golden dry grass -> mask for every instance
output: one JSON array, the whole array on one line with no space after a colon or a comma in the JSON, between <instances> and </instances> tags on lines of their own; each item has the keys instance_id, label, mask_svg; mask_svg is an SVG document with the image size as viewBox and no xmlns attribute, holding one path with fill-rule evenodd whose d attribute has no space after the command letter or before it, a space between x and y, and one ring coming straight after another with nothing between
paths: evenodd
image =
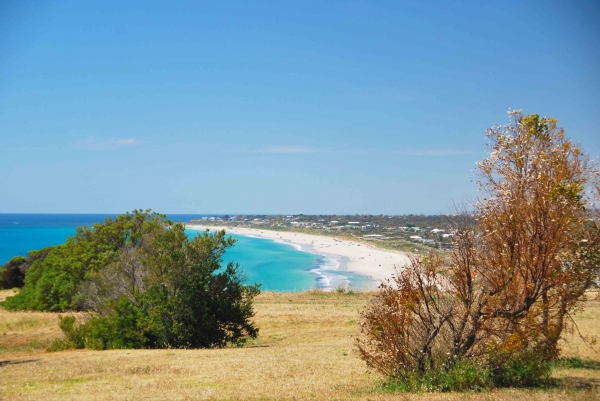
<instances>
[{"instance_id":1,"label":"golden dry grass","mask_svg":"<svg viewBox=\"0 0 600 401\"><path fill-rule=\"evenodd\" d=\"M0 309L0 399L47 400L180 400L213 399L290 400L302 399L319 400L342 399L375 400L399 399L404 400L540 400L599 399L600 370L580 369L558 370L555 376L562 379L563 386L547 390L501 390L478 394L385 394L378 385L381 379L377 374L367 373L364 364L354 355L353 340L358 332L357 324L358 312L369 298L370 294L330 294L315 291L303 293L266 293L259 296L255 303L260 336L245 347L209 350L142 350L45 352L44 345L61 334L57 327L57 315L49 313L9 312ZM588 336L599 332L600 301L592 300L577 318L581 330ZM565 354L600 361L600 356L587 348L576 336L571 336ZM0 300L10 293L0 291Z\"/></svg>"}]
</instances>

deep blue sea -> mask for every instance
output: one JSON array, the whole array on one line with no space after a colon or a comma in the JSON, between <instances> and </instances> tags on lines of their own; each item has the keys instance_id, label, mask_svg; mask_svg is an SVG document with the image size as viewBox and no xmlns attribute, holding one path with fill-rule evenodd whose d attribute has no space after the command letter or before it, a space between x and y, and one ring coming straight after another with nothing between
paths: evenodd
<instances>
[{"instance_id":1,"label":"deep blue sea","mask_svg":"<svg viewBox=\"0 0 600 401\"><path fill-rule=\"evenodd\" d=\"M339 271L337 261L324 256L304 251L298 245L283 243L267 239L236 235L232 235L237 241L236 245L227 252L223 262L236 261L246 276L246 283L262 283L262 290L285 291L301 291L319 288L329 289L344 285L355 287L362 287L368 282L368 278L352 273ZM21 255L26 256L28 251L63 243L67 238L75 233L75 227L89 225L105 221L105 217L112 217L116 215L94 214L0 214L0 267L14 256ZM185 222L208 215L193 215L171 214L166 216L175 221ZM188 236L198 235L198 231L188 230Z\"/></svg>"}]
</instances>

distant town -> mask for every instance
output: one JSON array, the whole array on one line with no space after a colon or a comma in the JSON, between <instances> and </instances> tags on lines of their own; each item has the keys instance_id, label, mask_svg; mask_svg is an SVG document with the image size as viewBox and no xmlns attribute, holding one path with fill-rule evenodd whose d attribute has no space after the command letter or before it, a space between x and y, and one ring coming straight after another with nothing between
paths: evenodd
<instances>
[{"instance_id":1,"label":"distant town","mask_svg":"<svg viewBox=\"0 0 600 401\"><path fill-rule=\"evenodd\" d=\"M454 245L453 240L456 229L460 224L472 226L472 217L468 216L446 215L311 215L298 214L300 215L240 215L208 216L193 220L188 223L210 226L240 227L266 229L271 230L300 232L318 235L334 236L353 240L374 241L378 247L415 252L425 252L432 249L451 249Z\"/></svg>"}]
</instances>

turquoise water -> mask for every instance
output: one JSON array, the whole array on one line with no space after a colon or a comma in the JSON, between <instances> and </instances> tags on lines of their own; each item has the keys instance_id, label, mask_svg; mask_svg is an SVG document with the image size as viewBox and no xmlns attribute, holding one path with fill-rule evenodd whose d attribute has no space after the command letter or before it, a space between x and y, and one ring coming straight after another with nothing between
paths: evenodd
<instances>
[{"instance_id":1,"label":"turquoise water","mask_svg":"<svg viewBox=\"0 0 600 401\"><path fill-rule=\"evenodd\" d=\"M223 262L236 261L245 274L247 283L261 283L262 290L285 291L302 291L317 288L331 289L340 286L364 287L369 280L363 276L347 272L338 271L339 266L336 260L304 250L301 246L283 243L267 239L236 235L232 235L237 241L236 245L227 251ZM62 243L70 236L74 234L76 226L91 225L114 215L55 215L33 214L0 214L0 267L14 256L21 255L26 256L28 251ZM200 216L194 215L169 215L168 217L176 221L187 221ZM189 236L197 235L198 231L187 230Z\"/></svg>"},{"instance_id":2,"label":"turquoise water","mask_svg":"<svg viewBox=\"0 0 600 401\"><path fill-rule=\"evenodd\" d=\"M317 288L317 276L309 271L319 267L320 256L296 250L291 246L264 239L232 234L231 236L237 240L236 245L225 253L224 262L233 261L239 263L240 267L247 276L247 281L261 283L261 289L265 290L286 291L297 291ZM194 235L197 231L187 231Z\"/></svg>"}]
</instances>

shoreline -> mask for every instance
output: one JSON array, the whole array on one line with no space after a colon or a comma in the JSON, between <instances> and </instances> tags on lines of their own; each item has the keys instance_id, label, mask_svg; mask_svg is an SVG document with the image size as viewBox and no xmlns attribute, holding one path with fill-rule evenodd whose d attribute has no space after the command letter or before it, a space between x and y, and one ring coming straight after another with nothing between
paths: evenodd
<instances>
[{"instance_id":1,"label":"shoreline","mask_svg":"<svg viewBox=\"0 0 600 401\"><path fill-rule=\"evenodd\" d=\"M311 253L335 260L339 265L339 272L347 271L367 277L374 283L373 288L377 287L380 283L391 277L395 272L395 267L401 268L409 262L407 255L400 252L380 249L371 245L345 240L341 240L331 237L300 233L240 227L210 226L195 224L185 224L186 229L201 231L208 229L212 231L224 230L228 233L263 238L300 246L302 251Z\"/></svg>"}]
</instances>

